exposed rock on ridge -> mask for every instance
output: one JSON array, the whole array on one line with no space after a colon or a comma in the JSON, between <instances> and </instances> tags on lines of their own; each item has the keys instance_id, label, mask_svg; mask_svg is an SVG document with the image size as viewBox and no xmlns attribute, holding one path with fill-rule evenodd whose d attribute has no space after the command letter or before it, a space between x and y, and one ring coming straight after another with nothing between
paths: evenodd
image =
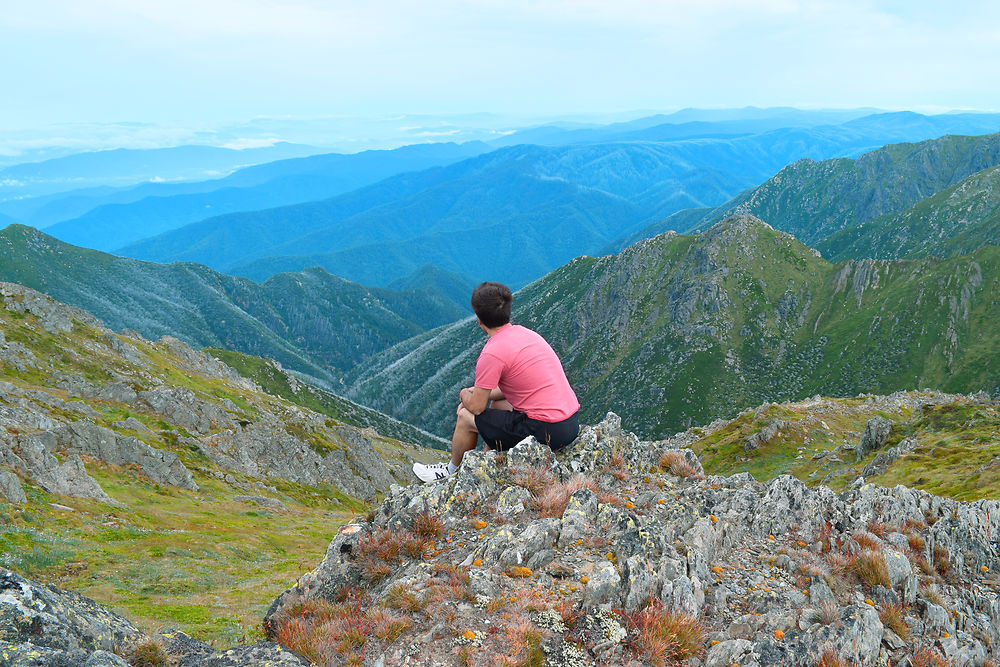
<instances>
[{"instance_id":1,"label":"exposed rock on ridge","mask_svg":"<svg viewBox=\"0 0 1000 667\"><path fill-rule=\"evenodd\" d=\"M462 629L484 654L506 650L511 624L531 623L552 666L569 651L602 665L650 661L637 647L633 613L648 605L699 619L708 632L693 665L814 665L826 649L860 665L896 664L922 647L961 665L979 665L1000 642L1000 599L990 578L1000 563L1000 501L961 503L900 486L891 489L858 483L839 495L822 486L811 489L788 475L761 484L747 474L705 478L694 454L665 442L641 442L610 415L601 423L584 429L576 443L555 455L530 438L503 456L470 453L458 473L441 482L395 489L367 520L357 519L330 544L325 560L273 603L265 622L276 635L306 600L340 600L346 591L363 589L371 602L399 609L401 590L429 605L406 616L412 624L397 643L369 642L365 659L397 665L409 656L446 661L451 646L462 646ZM445 529L423 558L383 558L387 535L413 530L427 513L441 518ZM457 603L442 599L439 587L449 563L459 563L466 582ZM568 625L538 620L553 609ZM565 504L551 510L556 489L564 493ZM446 608L453 610L446 626L434 624ZM856 563L881 563L874 575ZM901 626L884 614L899 608Z\"/></svg>"},{"instance_id":2,"label":"exposed rock on ridge","mask_svg":"<svg viewBox=\"0 0 1000 667\"><path fill-rule=\"evenodd\" d=\"M13 502L25 502L25 493L16 474L51 493L115 502L86 471L83 457L115 466L131 466L152 482L197 490L194 474L208 462L258 481L278 478L311 485L328 484L350 495L363 498L388 488L394 478L375 445L376 434L341 423L270 396L224 363L169 336L154 344L133 333L115 334L90 315L18 285L0 282L4 310L0 312L0 366L11 381L0 383L0 465L7 466L0 480L0 495Z\"/></svg>"}]
</instances>

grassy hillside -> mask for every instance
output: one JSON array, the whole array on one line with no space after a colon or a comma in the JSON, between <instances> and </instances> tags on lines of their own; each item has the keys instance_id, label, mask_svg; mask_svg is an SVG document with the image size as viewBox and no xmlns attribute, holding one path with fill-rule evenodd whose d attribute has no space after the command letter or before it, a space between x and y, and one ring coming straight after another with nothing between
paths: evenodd
<instances>
[{"instance_id":1,"label":"grassy hillside","mask_svg":"<svg viewBox=\"0 0 1000 667\"><path fill-rule=\"evenodd\" d=\"M539 330L557 350L583 405L585 419L594 419L613 409L642 436L658 437L769 401L789 401L816 394L839 396L931 387L950 392L1000 391L999 342L986 332L996 329L1000 315L992 295L1000 286L1000 250L992 246L949 260L866 261L831 264L801 243L751 217L727 220L699 236L664 235L637 244L614 256L576 259L516 294L513 321ZM471 383L475 360L485 339L473 322L459 322L400 344L366 362L353 373L347 396L443 436L449 430L458 389Z\"/></svg>"},{"instance_id":2,"label":"grassy hillside","mask_svg":"<svg viewBox=\"0 0 1000 667\"><path fill-rule=\"evenodd\" d=\"M0 329L0 473L14 475L27 500L6 502L0 491L0 564L24 574L76 590L131 618L149 632L169 624L221 646L257 636L261 616L271 600L317 562L340 524L367 510L367 501L328 481L306 484L266 472L251 475L245 464L227 465L219 447L232 434L264 433L266 442L305 437L317 455L334 456L346 466L362 465L349 452L371 447L399 481L409 481L409 462L437 458L434 453L373 431L371 411L344 409L336 417L266 392L216 361L170 339L154 343L135 336L115 335L87 315L3 284ZM82 455L86 473L114 502L49 492L44 477L22 467L26 439L50 437L74 422L90 424L115 437L176 456L193 477L192 489L154 481L141 466ZM155 408L142 397L144 391L184 400L166 408ZM51 451L60 466L76 455L60 438ZM193 426L192 415L210 415L204 432ZM266 448L254 456L271 457ZM350 424L360 414L359 428Z\"/></svg>"},{"instance_id":3,"label":"grassy hillside","mask_svg":"<svg viewBox=\"0 0 1000 667\"><path fill-rule=\"evenodd\" d=\"M30 286L95 314L114 329L131 328L152 339L171 334L197 347L212 346L273 358L287 367L333 383L352 365L396 342L464 315L467 311L445 299L423 292L398 292L364 287L331 275L321 269L276 276L262 284L217 273L206 267L193 264L160 265L73 247L26 226L12 225L0 232L0 279Z\"/></svg>"},{"instance_id":4,"label":"grassy hillside","mask_svg":"<svg viewBox=\"0 0 1000 667\"><path fill-rule=\"evenodd\" d=\"M901 392L893 395L832 399L816 397L795 403L765 404L741 414L731 421L694 428L678 437L699 454L707 473L725 475L748 471L761 481L789 473L809 485L822 483L840 491L856 480L878 455L908 439L915 440L914 448L888 464L884 471L866 477L866 481L889 487L899 484L963 501L1000 497L1000 444L993 436L1000 423L1000 413L995 402L983 397ZM892 421L890 435L882 447L857 459L856 448L864 434L867 421L878 417ZM758 448L747 450L746 444L754 435L763 433L772 422L781 425L774 435Z\"/></svg>"}]
</instances>

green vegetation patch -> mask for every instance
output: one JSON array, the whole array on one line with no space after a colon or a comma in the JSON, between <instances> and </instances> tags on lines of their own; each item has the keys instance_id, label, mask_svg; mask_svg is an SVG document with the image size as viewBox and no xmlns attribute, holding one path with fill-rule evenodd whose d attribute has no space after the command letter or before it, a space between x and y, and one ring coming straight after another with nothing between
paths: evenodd
<instances>
[{"instance_id":1,"label":"green vegetation patch","mask_svg":"<svg viewBox=\"0 0 1000 667\"><path fill-rule=\"evenodd\" d=\"M259 623L272 600L322 560L324 552L340 525L368 509L365 504L331 488L285 483L278 497L290 510L274 514L232 499L243 492L207 475L196 474L199 492L157 485L130 475L127 469L87 462L87 470L110 495L126 505L120 508L88 500L50 496L27 484L28 501L21 509L0 505L0 564L32 578L79 592L129 618L148 633L170 625L221 648L259 637ZM70 509L54 507L53 502Z\"/></svg>"}]
</instances>

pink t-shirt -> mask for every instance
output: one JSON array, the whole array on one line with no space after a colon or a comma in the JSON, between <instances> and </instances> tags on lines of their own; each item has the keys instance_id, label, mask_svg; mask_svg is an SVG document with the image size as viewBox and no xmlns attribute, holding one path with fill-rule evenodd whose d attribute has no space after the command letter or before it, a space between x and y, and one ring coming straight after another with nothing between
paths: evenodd
<instances>
[{"instance_id":1,"label":"pink t-shirt","mask_svg":"<svg viewBox=\"0 0 1000 667\"><path fill-rule=\"evenodd\" d=\"M558 422L568 418L579 410L580 404L566 377L558 356L541 335L523 326L507 324L488 339L477 361L475 386L484 389L500 388L506 398L516 410L526 413L528 417L551 423Z\"/></svg>"}]
</instances>

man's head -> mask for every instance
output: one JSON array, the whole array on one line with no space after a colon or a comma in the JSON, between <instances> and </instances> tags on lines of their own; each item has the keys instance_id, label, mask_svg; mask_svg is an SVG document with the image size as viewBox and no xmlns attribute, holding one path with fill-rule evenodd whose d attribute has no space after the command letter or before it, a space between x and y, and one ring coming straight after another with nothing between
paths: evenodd
<instances>
[{"instance_id":1,"label":"man's head","mask_svg":"<svg viewBox=\"0 0 1000 667\"><path fill-rule=\"evenodd\" d=\"M482 282L474 291L471 298L471 305L479 320L485 328L494 329L509 323L512 304L512 294L510 289L505 285L495 282Z\"/></svg>"}]
</instances>

